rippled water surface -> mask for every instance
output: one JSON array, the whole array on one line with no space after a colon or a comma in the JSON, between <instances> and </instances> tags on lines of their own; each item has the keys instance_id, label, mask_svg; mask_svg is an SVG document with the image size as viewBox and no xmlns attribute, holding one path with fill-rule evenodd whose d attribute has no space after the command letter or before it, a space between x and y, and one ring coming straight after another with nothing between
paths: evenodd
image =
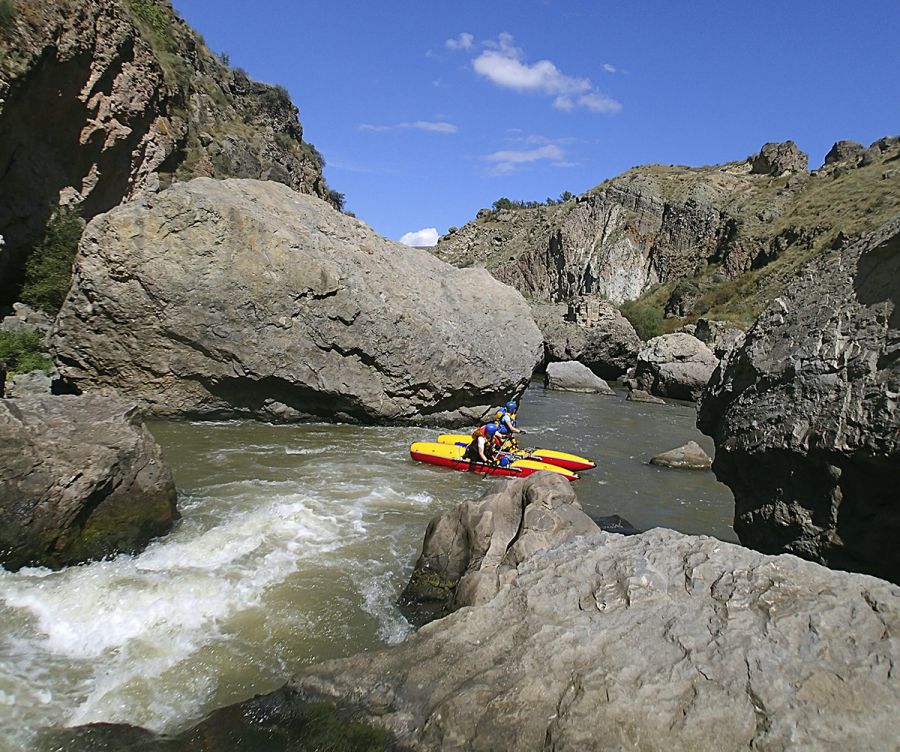
<instances>
[{"instance_id":1,"label":"rippled water surface","mask_svg":"<svg viewBox=\"0 0 900 752\"><path fill-rule=\"evenodd\" d=\"M494 480L414 463L408 459L408 443L435 435L433 429L369 428L341 425L272 426L250 423L150 424L175 472L182 518L172 533L139 554L55 572L33 568L13 574L0 569L0 751L25 749L36 731L44 727L104 721L124 722L174 732L220 706L278 687L292 671L303 664L383 646L401 639L409 629L393 603L409 575L429 518L461 501L479 496ZM596 458L599 468L583 474L576 487L583 505L592 515L620 514L639 528L661 525L731 540L732 495L708 473L663 470L645 464L652 455L695 438L711 451L711 444L695 430L693 406L631 404L621 398L553 393L534 385L525 395L519 421L529 432L522 444L572 451Z\"/></svg>"}]
</instances>

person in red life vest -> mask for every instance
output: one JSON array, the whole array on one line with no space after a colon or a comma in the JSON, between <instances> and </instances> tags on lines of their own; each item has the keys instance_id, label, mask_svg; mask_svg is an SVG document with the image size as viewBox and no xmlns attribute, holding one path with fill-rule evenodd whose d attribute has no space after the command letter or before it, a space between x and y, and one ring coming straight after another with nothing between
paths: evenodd
<instances>
[{"instance_id":1,"label":"person in red life vest","mask_svg":"<svg viewBox=\"0 0 900 752\"><path fill-rule=\"evenodd\" d=\"M495 423L490 423L473 430L472 440L466 449L463 456L473 462L480 461L489 465L494 459L496 450L502 441L502 434L499 426Z\"/></svg>"}]
</instances>

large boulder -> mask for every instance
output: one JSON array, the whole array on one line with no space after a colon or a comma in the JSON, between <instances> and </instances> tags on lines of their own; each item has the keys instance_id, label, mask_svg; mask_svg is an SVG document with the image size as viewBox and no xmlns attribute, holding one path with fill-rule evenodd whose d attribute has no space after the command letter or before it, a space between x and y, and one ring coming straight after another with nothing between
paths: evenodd
<instances>
[{"instance_id":1,"label":"large boulder","mask_svg":"<svg viewBox=\"0 0 900 752\"><path fill-rule=\"evenodd\" d=\"M536 305L532 307L535 320L544 335L545 357L546 362L575 360L587 366L603 379L617 379L633 366L643 343L630 322L609 302L593 299L593 316L588 327L563 318L567 306L559 305Z\"/></svg>"},{"instance_id":2,"label":"large boulder","mask_svg":"<svg viewBox=\"0 0 900 752\"><path fill-rule=\"evenodd\" d=\"M247 180L216 181L202 178L171 188L144 201L124 205L92 221L85 230L76 260L73 285L56 321L51 343L63 376L83 391L121 390L156 414L217 417L258 416L274 420L318 418L372 422L475 422L487 409L524 388L541 356L542 338L521 295L481 270L457 270L427 253L383 239L363 223L278 183Z\"/></svg>"},{"instance_id":3,"label":"large boulder","mask_svg":"<svg viewBox=\"0 0 900 752\"><path fill-rule=\"evenodd\" d=\"M835 142L825 157L824 164L826 166L837 163L846 163L855 166L862 158L865 152L865 147L861 144L855 141L849 140L840 140Z\"/></svg>"},{"instance_id":4,"label":"large boulder","mask_svg":"<svg viewBox=\"0 0 900 752\"><path fill-rule=\"evenodd\" d=\"M787 172L805 172L808 167L808 155L800 150L794 141L789 140L781 143L771 142L764 144L759 153L750 158L751 174L761 174L775 176L779 176Z\"/></svg>"},{"instance_id":5,"label":"large boulder","mask_svg":"<svg viewBox=\"0 0 900 752\"><path fill-rule=\"evenodd\" d=\"M650 464L676 469L709 470L712 464L712 460L699 444L692 440L679 447L656 455L650 460Z\"/></svg>"},{"instance_id":6,"label":"large boulder","mask_svg":"<svg viewBox=\"0 0 900 752\"><path fill-rule=\"evenodd\" d=\"M426 626L397 647L306 667L290 684L301 699L335 701L393 732L405 750L665 750L671 752L706 750L895 749L900 733L900 673L895 668L900 650L900 589L873 577L832 571L791 556L771 557L717 540L658 529L628 537L602 532L574 538L555 548L537 552L518 566L517 575L488 602L461 610Z\"/></svg>"},{"instance_id":7,"label":"large boulder","mask_svg":"<svg viewBox=\"0 0 900 752\"><path fill-rule=\"evenodd\" d=\"M502 586L516 577L518 565L539 550L550 548L574 536L599 531L598 526L582 510L569 481L553 473L539 472L526 478L497 481L490 492L477 501L466 502L432 520L427 529L422 552L410 580L401 597L401 604L414 621L419 623L464 606L475 605L490 600Z\"/></svg>"},{"instance_id":8,"label":"large boulder","mask_svg":"<svg viewBox=\"0 0 900 752\"><path fill-rule=\"evenodd\" d=\"M95 395L77 396L36 396L0 401L0 564L13 570L30 564L55 568L122 552L134 553L142 548L151 538L169 531L176 516L176 491L170 470L163 461L160 447L146 429L134 404Z\"/></svg>"},{"instance_id":9,"label":"large boulder","mask_svg":"<svg viewBox=\"0 0 900 752\"><path fill-rule=\"evenodd\" d=\"M792 284L790 295L771 304L715 374L701 402L697 425L717 443L714 471L735 495L735 530L744 544L765 552L790 552L834 567L866 572L900 583L900 507L897 490L900 485L900 348L900 217L854 245L825 254L809 264Z\"/></svg>"},{"instance_id":10,"label":"large boulder","mask_svg":"<svg viewBox=\"0 0 900 752\"><path fill-rule=\"evenodd\" d=\"M697 400L719 361L709 347L695 337L683 331L656 337L648 341L645 348L639 353L634 378L639 388L654 395L686 400Z\"/></svg>"},{"instance_id":11,"label":"large boulder","mask_svg":"<svg viewBox=\"0 0 900 752\"><path fill-rule=\"evenodd\" d=\"M576 361L552 362L547 367L544 380L545 388L552 390L603 394L610 395L615 393L605 381L598 376L586 366Z\"/></svg>"}]
</instances>

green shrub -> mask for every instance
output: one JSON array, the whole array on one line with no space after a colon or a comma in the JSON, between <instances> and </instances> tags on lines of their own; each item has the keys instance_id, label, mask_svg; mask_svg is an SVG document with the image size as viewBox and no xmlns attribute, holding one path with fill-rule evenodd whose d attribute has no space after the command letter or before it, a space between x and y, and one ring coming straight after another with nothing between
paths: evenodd
<instances>
[{"instance_id":1,"label":"green shrub","mask_svg":"<svg viewBox=\"0 0 900 752\"><path fill-rule=\"evenodd\" d=\"M10 374L25 373L35 370L42 370L48 373L52 363L43 355L42 334L37 331L23 331L9 332L0 330L0 361L5 363Z\"/></svg>"},{"instance_id":2,"label":"green shrub","mask_svg":"<svg viewBox=\"0 0 900 752\"><path fill-rule=\"evenodd\" d=\"M623 316L631 323L639 337L645 341L662 334L664 330L664 322L663 313L660 309L642 304L636 301L626 301L618 308Z\"/></svg>"},{"instance_id":3,"label":"green shrub","mask_svg":"<svg viewBox=\"0 0 900 752\"><path fill-rule=\"evenodd\" d=\"M339 192L333 189L328 189L327 200L336 210L343 212L345 204L345 194Z\"/></svg>"},{"instance_id":4,"label":"green shrub","mask_svg":"<svg viewBox=\"0 0 900 752\"><path fill-rule=\"evenodd\" d=\"M0 26L4 26L10 24L14 19L17 13L17 10L15 0L0 0Z\"/></svg>"},{"instance_id":5,"label":"green shrub","mask_svg":"<svg viewBox=\"0 0 900 752\"><path fill-rule=\"evenodd\" d=\"M25 265L25 281L20 296L22 301L53 316L58 312L68 291L71 281L73 262L84 226L84 223L77 208L69 207L59 207L48 222L43 240L34 248Z\"/></svg>"},{"instance_id":6,"label":"green shrub","mask_svg":"<svg viewBox=\"0 0 900 752\"><path fill-rule=\"evenodd\" d=\"M166 43L171 42L170 18L164 9L154 0L130 0L130 5L135 17L146 25L156 37L158 41Z\"/></svg>"}]
</instances>

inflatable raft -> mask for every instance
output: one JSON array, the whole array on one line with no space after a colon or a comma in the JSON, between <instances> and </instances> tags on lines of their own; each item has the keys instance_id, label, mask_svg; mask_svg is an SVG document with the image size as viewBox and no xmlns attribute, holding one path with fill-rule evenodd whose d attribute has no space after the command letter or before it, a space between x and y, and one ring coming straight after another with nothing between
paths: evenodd
<instances>
[{"instance_id":1,"label":"inflatable raft","mask_svg":"<svg viewBox=\"0 0 900 752\"><path fill-rule=\"evenodd\" d=\"M559 466L540 461L525 459L517 459L504 466L469 461L462 456L466 448L455 443L425 442L415 442L410 447L410 454L413 460L473 473L513 477L523 477L542 470L557 473L571 481L579 478L574 472Z\"/></svg>"},{"instance_id":2,"label":"inflatable raft","mask_svg":"<svg viewBox=\"0 0 900 752\"><path fill-rule=\"evenodd\" d=\"M596 463L589 459L568 453L545 449L514 449L509 453L524 459L532 459L536 461L576 472L592 469L596 467ZM471 436L464 434L440 434L438 438L438 443L450 445L451 444L466 447L471 440Z\"/></svg>"}]
</instances>

